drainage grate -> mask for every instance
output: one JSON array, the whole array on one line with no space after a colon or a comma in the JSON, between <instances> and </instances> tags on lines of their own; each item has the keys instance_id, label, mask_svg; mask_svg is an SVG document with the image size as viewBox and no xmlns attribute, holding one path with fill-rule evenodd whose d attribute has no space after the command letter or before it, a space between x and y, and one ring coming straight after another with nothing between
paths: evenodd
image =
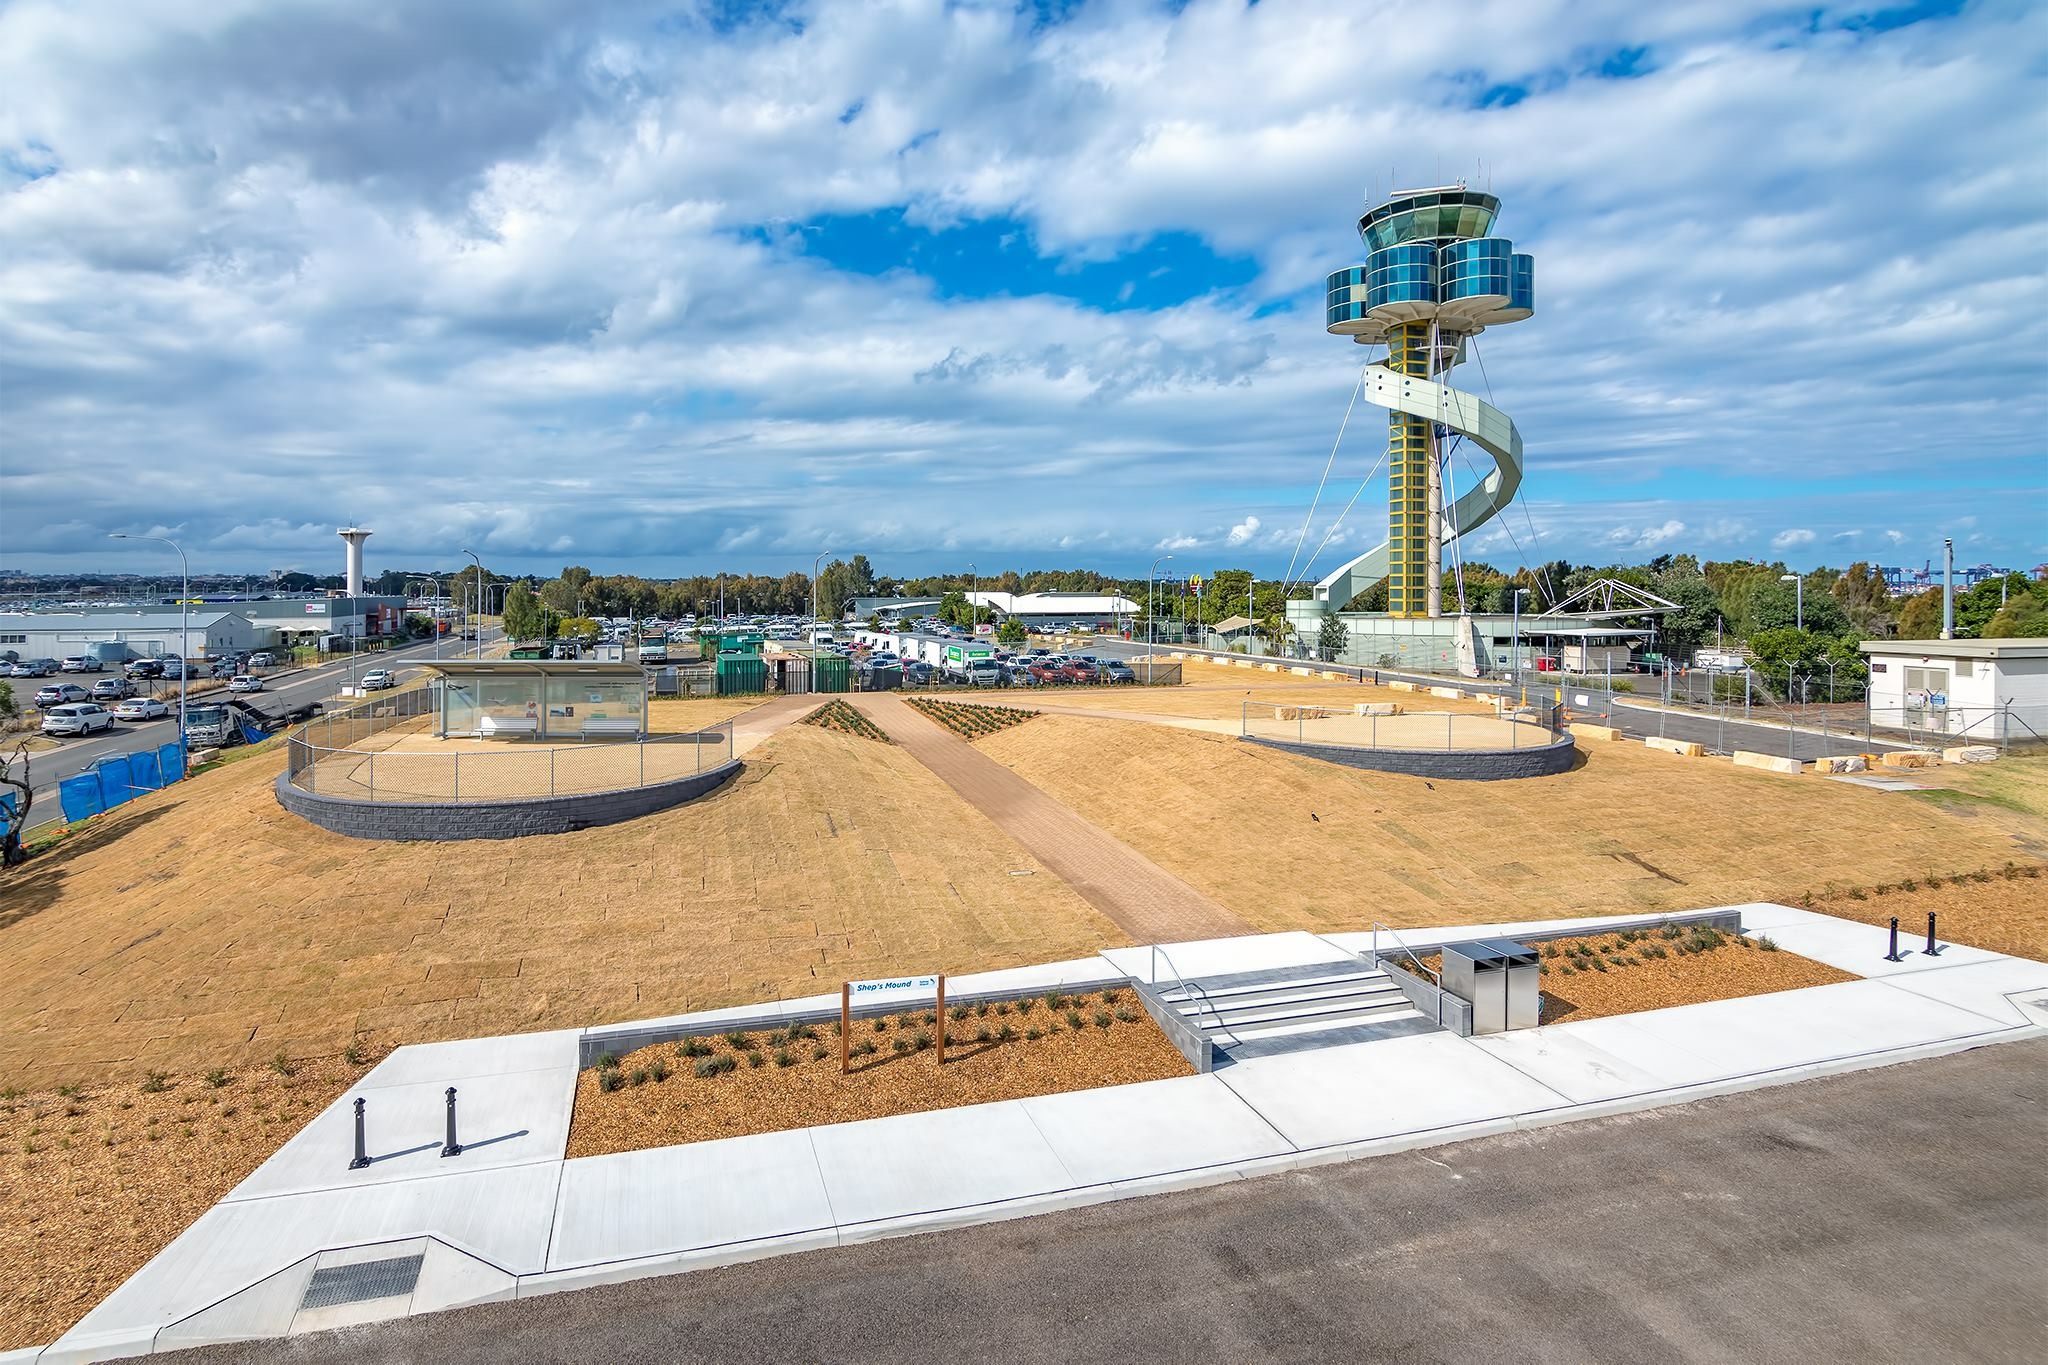
<instances>
[{"instance_id":1,"label":"drainage grate","mask_svg":"<svg viewBox=\"0 0 2048 1365\"><path fill-rule=\"evenodd\" d=\"M315 1270L300 1306L301 1310L323 1308L378 1299L409 1295L415 1287L424 1259L423 1252L407 1256L367 1261Z\"/></svg>"}]
</instances>

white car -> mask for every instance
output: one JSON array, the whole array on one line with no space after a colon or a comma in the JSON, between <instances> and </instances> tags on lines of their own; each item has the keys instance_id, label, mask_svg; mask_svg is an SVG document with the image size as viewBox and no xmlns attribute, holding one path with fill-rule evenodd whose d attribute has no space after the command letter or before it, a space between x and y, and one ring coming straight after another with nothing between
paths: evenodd
<instances>
[{"instance_id":1,"label":"white car","mask_svg":"<svg viewBox=\"0 0 2048 1365\"><path fill-rule=\"evenodd\" d=\"M165 717L170 714L170 707L164 702L151 698L134 698L120 702L111 713L116 721L146 721Z\"/></svg>"},{"instance_id":2,"label":"white car","mask_svg":"<svg viewBox=\"0 0 2048 1365\"><path fill-rule=\"evenodd\" d=\"M89 701L58 706L46 712L40 728L43 734L55 736L61 735L84 736L99 730L111 729L114 723L114 715L105 708Z\"/></svg>"},{"instance_id":3,"label":"white car","mask_svg":"<svg viewBox=\"0 0 2048 1365\"><path fill-rule=\"evenodd\" d=\"M227 689L232 693L253 693L263 691L264 685L261 678L247 674L239 674L230 678Z\"/></svg>"},{"instance_id":4,"label":"white car","mask_svg":"<svg viewBox=\"0 0 2048 1365\"><path fill-rule=\"evenodd\" d=\"M388 670L376 669L363 674L359 685L362 690L382 690L396 687L396 676Z\"/></svg>"}]
</instances>

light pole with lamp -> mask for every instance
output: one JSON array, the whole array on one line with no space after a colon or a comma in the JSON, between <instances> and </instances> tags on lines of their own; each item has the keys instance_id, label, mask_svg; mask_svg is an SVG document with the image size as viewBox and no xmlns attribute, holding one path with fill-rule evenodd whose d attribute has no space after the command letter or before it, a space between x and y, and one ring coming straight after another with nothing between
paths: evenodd
<instances>
[{"instance_id":1,"label":"light pole with lamp","mask_svg":"<svg viewBox=\"0 0 2048 1365\"><path fill-rule=\"evenodd\" d=\"M1148 571L1148 637L1147 660L1147 680L1150 681L1153 668L1153 656L1156 651L1156 595L1154 584L1159 564L1172 560L1173 555L1167 554L1156 558Z\"/></svg>"},{"instance_id":2,"label":"light pole with lamp","mask_svg":"<svg viewBox=\"0 0 2048 1365\"><path fill-rule=\"evenodd\" d=\"M1511 685L1517 689L1518 699L1522 704L1526 704L1526 696L1520 694L1520 670L1519 663L1520 655L1519 614L1521 599L1530 593L1528 588L1516 588L1513 593L1511 648Z\"/></svg>"},{"instance_id":3,"label":"light pole with lamp","mask_svg":"<svg viewBox=\"0 0 2048 1365\"><path fill-rule=\"evenodd\" d=\"M974 626L978 624L978 613L972 599L978 585L978 572L975 564L970 561L967 566L970 572L970 582L967 594L967 600L969 608L969 618L968 627L971 635Z\"/></svg>"},{"instance_id":4,"label":"light pole with lamp","mask_svg":"<svg viewBox=\"0 0 2048 1365\"><path fill-rule=\"evenodd\" d=\"M108 538L149 540L169 545L179 554L181 565L180 613L181 617L181 650L179 678L178 742L183 753L185 743L187 704L187 688L190 669L189 628L189 567L185 553L176 542L164 537L131 535L127 533L109 533Z\"/></svg>"},{"instance_id":5,"label":"light pole with lamp","mask_svg":"<svg viewBox=\"0 0 2048 1365\"><path fill-rule=\"evenodd\" d=\"M483 656L482 627L481 623L483 604L483 571L480 560L474 552L463 548L462 553L471 558L478 571L475 582L475 593L477 601L477 646L476 657L480 662Z\"/></svg>"},{"instance_id":6,"label":"light pole with lamp","mask_svg":"<svg viewBox=\"0 0 2048 1365\"><path fill-rule=\"evenodd\" d=\"M1803 577L1796 574L1785 574L1780 576L1780 582L1792 582L1795 586L1795 627L1803 632Z\"/></svg>"}]
</instances>

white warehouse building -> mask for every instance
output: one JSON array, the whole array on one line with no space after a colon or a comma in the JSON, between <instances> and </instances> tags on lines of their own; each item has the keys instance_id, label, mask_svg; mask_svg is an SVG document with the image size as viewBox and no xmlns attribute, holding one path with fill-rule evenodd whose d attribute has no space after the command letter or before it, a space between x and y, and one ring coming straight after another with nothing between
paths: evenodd
<instances>
[{"instance_id":1,"label":"white warehouse building","mask_svg":"<svg viewBox=\"0 0 2048 1365\"><path fill-rule=\"evenodd\" d=\"M1040 592L1015 594L996 591L974 591L965 595L973 605L989 608L999 620L1018 619L1030 630L1071 624L1100 629L1115 628L1121 620L1135 615L1139 609L1136 603L1119 595L1081 592Z\"/></svg>"},{"instance_id":2,"label":"white warehouse building","mask_svg":"<svg viewBox=\"0 0 2048 1365\"><path fill-rule=\"evenodd\" d=\"M231 611L216 608L192 610L184 619L178 611L0 614L0 653L21 660L90 655L110 664L133 658L180 654L188 627L192 658L220 657L263 648L274 642L276 631L255 626L247 617Z\"/></svg>"},{"instance_id":3,"label":"white warehouse building","mask_svg":"<svg viewBox=\"0 0 2048 1365\"><path fill-rule=\"evenodd\" d=\"M1870 721L1877 727L1927 731L1995 743L2048 738L2048 639L2003 638L1970 640L1868 640L1858 646L1868 659Z\"/></svg>"}]
</instances>

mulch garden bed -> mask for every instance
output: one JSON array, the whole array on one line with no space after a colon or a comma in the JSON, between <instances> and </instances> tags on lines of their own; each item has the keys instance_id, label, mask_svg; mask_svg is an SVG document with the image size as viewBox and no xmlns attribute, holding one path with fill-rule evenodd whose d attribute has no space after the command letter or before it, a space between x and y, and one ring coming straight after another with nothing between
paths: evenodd
<instances>
[{"instance_id":1,"label":"mulch garden bed","mask_svg":"<svg viewBox=\"0 0 2048 1365\"><path fill-rule=\"evenodd\" d=\"M579 1079L568 1155L581 1157L1189 1075L1193 1070L1126 988L1078 995L1052 994L1020 1000L948 1009L946 1063L937 1064L935 1012L926 1010L853 1021L851 1072L840 1074L838 1021L769 1032L713 1036L652 1045L586 1070Z\"/></svg>"},{"instance_id":2,"label":"mulch garden bed","mask_svg":"<svg viewBox=\"0 0 2048 1365\"><path fill-rule=\"evenodd\" d=\"M1887 928L1891 917L1899 918L1902 941L1924 940L1928 913L1935 913L1938 939L2037 960L2048 960L2048 865L2007 863L2001 868L1941 876L1930 874L1895 882L1801 896L1791 903L1823 913Z\"/></svg>"},{"instance_id":3,"label":"mulch garden bed","mask_svg":"<svg viewBox=\"0 0 2048 1365\"><path fill-rule=\"evenodd\" d=\"M922 697L907 698L908 704L930 719L970 741L986 735L997 733L1035 717L1041 713L1028 709L982 704L963 703Z\"/></svg>"},{"instance_id":4,"label":"mulch garden bed","mask_svg":"<svg viewBox=\"0 0 2048 1365\"><path fill-rule=\"evenodd\" d=\"M364 1048L344 1057L283 1061L257 1067L189 1074L154 1073L140 1082L71 1085L39 1091L0 1090L0 1350L51 1342L233 1188L390 1050Z\"/></svg>"},{"instance_id":5,"label":"mulch garden bed","mask_svg":"<svg viewBox=\"0 0 2048 1365\"><path fill-rule=\"evenodd\" d=\"M803 717L801 723L815 726L835 732L884 743L891 742L888 736L863 713L843 700L834 700Z\"/></svg>"},{"instance_id":6,"label":"mulch garden bed","mask_svg":"<svg viewBox=\"0 0 2048 1365\"><path fill-rule=\"evenodd\" d=\"M1537 945L1542 957L1542 1024L1569 1022L1855 980L1854 975L1777 948L1767 937L1758 941L1710 927L1670 927L1548 940ZM1440 954L1421 957L1432 970L1440 970Z\"/></svg>"}]
</instances>

